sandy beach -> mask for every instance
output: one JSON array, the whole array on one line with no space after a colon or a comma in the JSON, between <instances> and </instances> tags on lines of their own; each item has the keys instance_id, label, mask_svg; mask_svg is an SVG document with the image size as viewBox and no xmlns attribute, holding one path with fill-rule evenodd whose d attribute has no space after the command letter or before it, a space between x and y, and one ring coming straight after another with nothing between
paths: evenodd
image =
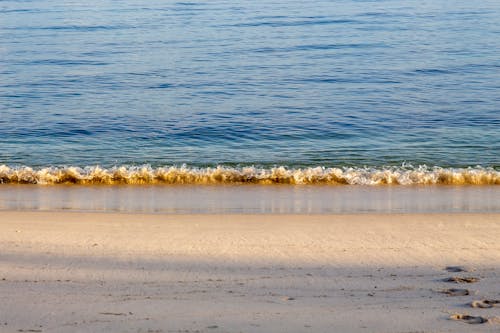
<instances>
[{"instance_id":1,"label":"sandy beach","mask_svg":"<svg viewBox=\"0 0 500 333\"><path fill-rule=\"evenodd\" d=\"M0 332L473 332L499 332L500 307L474 308L469 305L473 300L498 300L500 296L500 214L411 214L305 215L159 215L58 212L25 212L3 211L0 216ZM476 325L449 318L454 314L468 314L490 320ZM445 282L446 278L478 278L466 281Z\"/></svg>"}]
</instances>

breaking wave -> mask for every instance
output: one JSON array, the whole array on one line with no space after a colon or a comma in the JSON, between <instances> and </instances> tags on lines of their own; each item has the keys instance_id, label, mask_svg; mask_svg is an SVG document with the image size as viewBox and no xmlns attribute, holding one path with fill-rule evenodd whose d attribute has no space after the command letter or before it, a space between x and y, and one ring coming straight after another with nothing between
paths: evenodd
<instances>
[{"instance_id":1,"label":"breaking wave","mask_svg":"<svg viewBox=\"0 0 500 333\"><path fill-rule=\"evenodd\" d=\"M4 165L0 165L0 183L7 184L40 184L44 185L65 184L91 185L98 184L112 185L125 184L215 184L303 184L356 185L500 185L500 172L492 168L477 167L461 168L449 168L420 166L416 167L404 165L399 167L374 168L366 167L353 167L331 168L323 167L291 168L283 166L269 168L249 167L230 167L222 166L201 168L184 166L171 166L154 168L148 165L140 166L123 166L108 168L103 168L98 166L78 167L48 167L42 168L20 167L11 167Z\"/></svg>"}]
</instances>

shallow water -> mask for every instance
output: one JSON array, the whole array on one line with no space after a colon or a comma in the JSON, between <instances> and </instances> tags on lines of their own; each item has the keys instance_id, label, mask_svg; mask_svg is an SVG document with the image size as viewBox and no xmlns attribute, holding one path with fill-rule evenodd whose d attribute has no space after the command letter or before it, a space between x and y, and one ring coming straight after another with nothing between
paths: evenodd
<instances>
[{"instance_id":1,"label":"shallow water","mask_svg":"<svg viewBox=\"0 0 500 333\"><path fill-rule=\"evenodd\" d=\"M476 166L500 168L500 142L500 37L500 1L391 0L369 1L315 1L313 5L303 1L223 1L189 2L132 0L116 1L7 1L0 2L0 163L10 167L95 166L149 165L153 168L187 163L188 167L226 166L239 168L243 166L300 168L309 167L366 167L384 170L383 166L400 166L404 163L454 168Z\"/></svg>"},{"instance_id":2,"label":"shallow water","mask_svg":"<svg viewBox=\"0 0 500 333\"><path fill-rule=\"evenodd\" d=\"M285 186L281 185L267 186L252 185L158 186L56 186L4 185L0 194L0 210L68 211L179 214L308 214L381 213L500 213L500 186L423 186L385 187L347 186L340 187L324 186Z\"/></svg>"}]
</instances>

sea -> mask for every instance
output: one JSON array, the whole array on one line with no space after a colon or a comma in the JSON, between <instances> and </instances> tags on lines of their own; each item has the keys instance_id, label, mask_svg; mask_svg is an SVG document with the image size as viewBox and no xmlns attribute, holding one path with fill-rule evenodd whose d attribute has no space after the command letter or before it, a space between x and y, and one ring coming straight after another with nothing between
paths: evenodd
<instances>
[{"instance_id":1,"label":"sea","mask_svg":"<svg viewBox=\"0 0 500 333\"><path fill-rule=\"evenodd\" d=\"M333 0L329 1L265 0L244 1L96 0L1 0L0 5L0 209L65 209L164 212L260 212L445 211L500 211L500 1L431 0Z\"/></svg>"}]
</instances>

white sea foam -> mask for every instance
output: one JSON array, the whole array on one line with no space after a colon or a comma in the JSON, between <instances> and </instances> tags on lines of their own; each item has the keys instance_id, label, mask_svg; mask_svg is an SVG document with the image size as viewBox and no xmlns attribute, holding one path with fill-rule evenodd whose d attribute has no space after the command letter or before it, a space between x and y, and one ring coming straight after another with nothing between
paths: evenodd
<instances>
[{"instance_id":1,"label":"white sea foam","mask_svg":"<svg viewBox=\"0 0 500 333\"><path fill-rule=\"evenodd\" d=\"M377 168L363 167L353 167L331 168L322 167L292 168L281 166L269 168L249 167L230 167L222 166L201 168L184 166L174 166L154 168L150 166L121 166L109 168L104 168L97 166L90 166L82 168L73 166L37 168L25 167L11 167L4 165L0 165L0 183L9 184L41 184L45 185L62 184L76 184L83 185L104 184L108 185L121 184L236 184L240 183L267 184L300 184L363 185L500 185L500 172L492 168L475 167L465 168L448 168L423 166L413 167L409 166Z\"/></svg>"}]
</instances>

